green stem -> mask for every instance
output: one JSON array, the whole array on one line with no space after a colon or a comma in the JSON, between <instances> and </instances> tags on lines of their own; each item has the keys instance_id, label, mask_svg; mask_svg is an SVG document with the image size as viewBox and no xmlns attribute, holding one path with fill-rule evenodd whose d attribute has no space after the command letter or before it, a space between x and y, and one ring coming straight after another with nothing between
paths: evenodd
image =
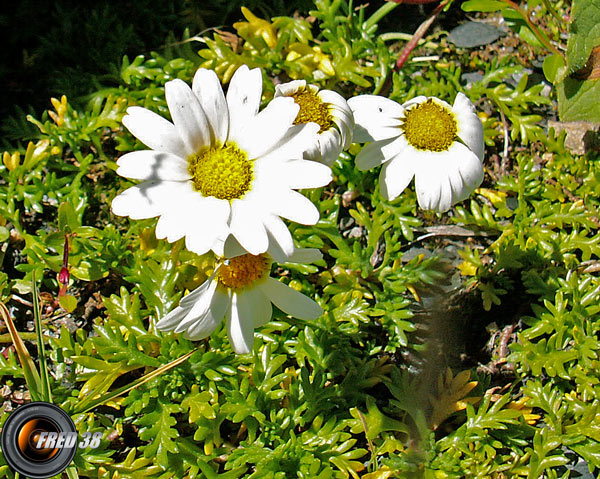
<instances>
[{"instance_id":1,"label":"green stem","mask_svg":"<svg viewBox=\"0 0 600 479\"><path fill-rule=\"evenodd\" d=\"M364 22L363 29L368 30L382 19L399 5L398 3L387 2L379 8L372 16Z\"/></svg>"},{"instance_id":2,"label":"green stem","mask_svg":"<svg viewBox=\"0 0 600 479\"><path fill-rule=\"evenodd\" d=\"M549 0L542 0L543 3L548 12L553 16L561 23L563 23L563 20L554 8Z\"/></svg>"},{"instance_id":3,"label":"green stem","mask_svg":"<svg viewBox=\"0 0 600 479\"><path fill-rule=\"evenodd\" d=\"M505 3L511 8L515 10L523 19L536 37L545 48L551 51L551 52L564 58L564 54L554 47L547 36L534 24L526 11L517 4L511 0L501 0Z\"/></svg>"},{"instance_id":4,"label":"green stem","mask_svg":"<svg viewBox=\"0 0 600 479\"><path fill-rule=\"evenodd\" d=\"M32 273L32 285L33 309L37 343L40 368L40 374L43 400L51 403L52 401L48 370L46 363L46 359L44 343L42 332L42 325L40 307L36 280L35 269Z\"/></svg>"}]
</instances>

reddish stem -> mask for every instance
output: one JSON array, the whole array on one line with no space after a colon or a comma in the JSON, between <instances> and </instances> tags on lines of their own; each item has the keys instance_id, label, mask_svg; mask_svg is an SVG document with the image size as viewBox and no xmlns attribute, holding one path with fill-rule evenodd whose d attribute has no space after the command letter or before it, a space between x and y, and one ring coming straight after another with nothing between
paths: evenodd
<instances>
[{"instance_id":1,"label":"reddish stem","mask_svg":"<svg viewBox=\"0 0 600 479\"><path fill-rule=\"evenodd\" d=\"M395 70L401 69L414 49L425 34L438 15L449 2L451 0L444 0L436 7L430 15L419 27L410 40L403 49L396 63ZM431 0L404 0L404 3L431 3ZM403 2L400 0L397 3Z\"/></svg>"}]
</instances>

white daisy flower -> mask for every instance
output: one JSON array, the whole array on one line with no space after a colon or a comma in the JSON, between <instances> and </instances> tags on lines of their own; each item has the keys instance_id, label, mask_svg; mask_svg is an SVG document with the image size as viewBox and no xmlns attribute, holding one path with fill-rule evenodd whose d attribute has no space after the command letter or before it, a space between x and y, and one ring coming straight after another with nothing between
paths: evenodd
<instances>
[{"instance_id":1,"label":"white daisy flower","mask_svg":"<svg viewBox=\"0 0 600 479\"><path fill-rule=\"evenodd\" d=\"M288 315L302 319L316 319L324 312L316 302L299 292L269 276L272 260L269 254L254 255L245 253L232 258L221 260L212 276L199 287L183 298L177 307L157 323L158 330L182 333L186 339L199 340L209 336L225 318L228 336L234 350L237 354L245 354L252 350L254 339L254 329L262 326L271 320L272 312L272 303ZM320 259L320 251L313 249L297 249L286 260L294 262L310 262Z\"/></svg>"},{"instance_id":2,"label":"white daisy flower","mask_svg":"<svg viewBox=\"0 0 600 479\"><path fill-rule=\"evenodd\" d=\"M458 93L453 106L437 98L419 96L402 105L387 98L373 95L364 95L351 98L348 103L354 113L356 124L354 139L358 142L372 141L356 156L356 164L359 170L367 170L383 164L380 174L380 190L386 199L392 200L399 196L414 177L418 201L421 208L445 213L453 204L467 198L482 182L484 148L482 123L475 112L474 106L464 94Z\"/></svg>"},{"instance_id":3,"label":"white daisy flower","mask_svg":"<svg viewBox=\"0 0 600 479\"><path fill-rule=\"evenodd\" d=\"M165 94L173 123L144 108L129 107L122 123L151 150L130 152L119 159L117 173L125 177L144 181L121 193L111 202L114 214L139 219L159 216L155 236L173 242L185 236L186 248L201 255L211 249L219 256L223 255L224 242L231 233L247 252L257 255L267 250L269 232L283 250L290 254L293 250L292 237L281 218L309 225L315 224L319 217L318 209L295 189L321 187L331 182L331 171L326 166L302 159L302 152L313 143L319 126L313 124L293 126L299 107L292 99L284 98L275 99L259 113L263 80L260 70L242 66L235 72L225 97L216 73L200 68L195 75L191 88L181 80L170 81L165 86Z\"/></svg>"},{"instance_id":4,"label":"white daisy flower","mask_svg":"<svg viewBox=\"0 0 600 479\"><path fill-rule=\"evenodd\" d=\"M305 80L297 80L276 86L275 98L284 97L291 97L301 107L294 121L297 125L312 122L319 124L318 139L310 149L306 151L304 157L311 160L319 161L327 165L331 165L338 158L339 154L351 146L354 127L354 118L352 112L344 98L336 92L328 90L320 90L317 85L307 84Z\"/></svg>"}]
</instances>

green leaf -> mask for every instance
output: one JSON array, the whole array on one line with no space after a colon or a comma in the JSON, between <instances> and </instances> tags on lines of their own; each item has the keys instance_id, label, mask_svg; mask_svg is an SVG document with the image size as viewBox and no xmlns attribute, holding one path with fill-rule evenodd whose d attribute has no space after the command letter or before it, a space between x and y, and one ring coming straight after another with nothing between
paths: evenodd
<instances>
[{"instance_id":1,"label":"green leaf","mask_svg":"<svg viewBox=\"0 0 600 479\"><path fill-rule=\"evenodd\" d=\"M548 56L544 59L543 66L543 71L545 76L548 81L552 83L556 83L563 77L566 72L565 63L564 59L561 55L553 54Z\"/></svg>"},{"instance_id":2,"label":"green leaf","mask_svg":"<svg viewBox=\"0 0 600 479\"><path fill-rule=\"evenodd\" d=\"M179 450L173 439L179 436L178 431L171 426L177 425L177 421L172 415L172 413L180 412L180 407L173 404L164 403L158 399L155 411L153 411L138 418L135 423L142 427L139 435L142 440L149 441L151 443L144 447L144 457L148 458L156 456L159 464L166 468L168 465L168 452L176 454Z\"/></svg>"},{"instance_id":3,"label":"green leaf","mask_svg":"<svg viewBox=\"0 0 600 479\"><path fill-rule=\"evenodd\" d=\"M470 12L476 11L483 12L493 12L501 10L507 7L506 3L498 0L469 0L462 3L461 8L463 11Z\"/></svg>"},{"instance_id":4,"label":"green leaf","mask_svg":"<svg viewBox=\"0 0 600 479\"><path fill-rule=\"evenodd\" d=\"M77 298L72 295L67 294L59 297L59 302L60 306L68 312L73 312L76 308L78 303Z\"/></svg>"},{"instance_id":5,"label":"green leaf","mask_svg":"<svg viewBox=\"0 0 600 479\"><path fill-rule=\"evenodd\" d=\"M570 33L567 45L567 61L571 72L583 67L589 58L593 48L600 45L600 2L597 0L574 0L571 14L572 20L570 27Z\"/></svg>"},{"instance_id":6,"label":"green leaf","mask_svg":"<svg viewBox=\"0 0 600 479\"><path fill-rule=\"evenodd\" d=\"M598 55L592 55L593 48L600 46L600 2L596 0L575 0L571 15L572 19L569 38L567 45L567 65L570 75L557 85L557 93L559 109L559 116L562 121L600 121L600 110L597 106L600 102L600 83L597 78L587 78L589 73L600 67L598 63ZM585 66L587 71L580 72ZM576 72L582 75L572 75Z\"/></svg>"}]
</instances>

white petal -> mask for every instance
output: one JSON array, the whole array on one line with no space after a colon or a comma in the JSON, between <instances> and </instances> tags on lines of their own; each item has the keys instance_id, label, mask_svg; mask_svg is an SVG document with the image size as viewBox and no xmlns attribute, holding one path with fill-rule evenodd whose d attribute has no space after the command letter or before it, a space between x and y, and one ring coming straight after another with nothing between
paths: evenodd
<instances>
[{"instance_id":1,"label":"white petal","mask_svg":"<svg viewBox=\"0 0 600 479\"><path fill-rule=\"evenodd\" d=\"M156 324L157 329L163 331L172 331L188 313L188 310L181 307L176 307Z\"/></svg>"},{"instance_id":2,"label":"white petal","mask_svg":"<svg viewBox=\"0 0 600 479\"><path fill-rule=\"evenodd\" d=\"M167 102L176 130L186 146L186 150L188 154L193 154L197 152L202 148L210 145L210 129L206 115L203 110L198 99L187 84L181 80L177 79L165 83L165 94Z\"/></svg>"},{"instance_id":3,"label":"white petal","mask_svg":"<svg viewBox=\"0 0 600 479\"><path fill-rule=\"evenodd\" d=\"M124 116L122 122L132 134L148 147L154 150L168 152L186 159L188 153L184 143L177 132L174 125L157 114L144 108L134 106L127 109L127 115Z\"/></svg>"},{"instance_id":4,"label":"white petal","mask_svg":"<svg viewBox=\"0 0 600 479\"><path fill-rule=\"evenodd\" d=\"M422 209L429 210L433 210L442 213L448 210L452 204L452 186L449 177L445 169L448 165L449 154L447 151L438 153L426 152L419 152L419 156L413 160L419 162L419 166L415 174L415 186L419 205Z\"/></svg>"},{"instance_id":5,"label":"white petal","mask_svg":"<svg viewBox=\"0 0 600 479\"><path fill-rule=\"evenodd\" d=\"M339 156L343 148L342 139L339 132L335 129L331 129L322 133L319 137L320 156L319 161L326 165L332 165Z\"/></svg>"},{"instance_id":6,"label":"white petal","mask_svg":"<svg viewBox=\"0 0 600 479\"><path fill-rule=\"evenodd\" d=\"M209 307L203 315L197 318L195 322L191 323L185 332L184 337L191 340L199 340L208 336L217 329L217 328L222 321L230 305L230 300L228 295L218 288L214 292Z\"/></svg>"},{"instance_id":7,"label":"white petal","mask_svg":"<svg viewBox=\"0 0 600 479\"><path fill-rule=\"evenodd\" d=\"M356 126L354 132L354 141L359 142L376 141L395 137L400 134L400 128L401 123L400 119L403 115L404 110L401 105L392 100L384 97L373 95L360 95L352 98L347 102L353 113Z\"/></svg>"},{"instance_id":8,"label":"white petal","mask_svg":"<svg viewBox=\"0 0 600 479\"><path fill-rule=\"evenodd\" d=\"M290 255L294 250L294 245L292 236L284 222L277 216L269 214L264 217L264 225L266 229L269 240L269 245L267 250L274 259L278 261L285 261L286 256Z\"/></svg>"},{"instance_id":9,"label":"white petal","mask_svg":"<svg viewBox=\"0 0 600 479\"><path fill-rule=\"evenodd\" d=\"M243 292L240 294L234 292L232 295L231 306L227 313L227 328L228 336L234 350L238 354L245 354L251 352L254 341L254 327L253 314L251 301L245 296Z\"/></svg>"},{"instance_id":10,"label":"white petal","mask_svg":"<svg viewBox=\"0 0 600 479\"><path fill-rule=\"evenodd\" d=\"M294 189L315 188L324 186L330 183L333 178L331 169L327 166L313 161L299 160L291 160L284 163L279 163L275 165L268 165L267 168L274 168L277 170L276 175L281 183L289 188ZM257 167L262 166L259 159L256 163Z\"/></svg>"},{"instance_id":11,"label":"white petal","mask_svg":"<svg viewBox=\"0 0 600 479\"><path fill-rule=\"evenodd\" d=\"M290 96L297 92L306 89L306 80L295 80L282 84L276 85L275 89L275 93L274 97L286 96Z\"/></svg>"},{"instance_id":12,"label":"white petal","mask_svg":"<svg viewBox=\"0 0 600 479\"><path fill-rule=\"evenodd\" d=\"M241 149L247 152L249 158L253 159L258 157L271 149L280 142L292 125L300 107L290 98L280 97L272 100L267 107L235 132L230 135L230 140L236 142Z\"/></svg>"},{"instance_id":13,"label":"white petal","mask_svg":"<svg viewBox=\"0 0 600 479\"><path fill-rule=\"evenodd\" d=\"M259 288L256 287L252 288L246 289L238 295L238 308L240 307L240 303L247 305L242 307L242 309L249 308L250 313L247 318L252 318L253 322L253 328L261 327L262 326L270 321L272 316L272 307L271 302Z\"/></svg>"},{"instance_id":14,"label":"white petal","mask_svg":"<svg viewBox=\"0 0 600 479\"><path fill-rule=\"evenodd\" d=\"M177 333L187 330L190 325L206 314L209 309L214 294L218 284L214 279L205 281L198 289L201 289L202 293L198 295L193 303L186 303L191 305L186 316L175 328L174 332Z\"/></svg>"},{"instance_id":15,"label":"white petal","mask_svg":"<svg viewBox=\"0 0 600 479\"><path fill-rule=\"evenodd\" d=\"M477 115L474 106L464 94L459 92L456 98L453 106L453 110L457 118L458 128L458 137L476 154L480 161L483 161L484 155L484 139L483 126L481 121Z\"/></svg>"},{"instance_id":16,"label":"white petal","mask_svg":"<svg viewBox=\"0 0 600 479\"><path fill-rule=\"evenodd\" d=\"M230 224L230 230L242 247L252 254L255 255L265 252L268 246L268 238L259 211L252 207L252 203L242 200L236 199L231 202L232 212Z\"/></svg>"},{"instance_id":17,"label":"white petal","mask_svg":"<svg viewBox=\"0 0 600 479\"><path fill-rule=\"evenodd\" d=\"M480 185L483 180L484 173L483 166L477 155L464 145L460 143L456 142L451 147L449 151L450 154L446 160L448 164L447 169L453 189L453 204L465 199Z\"/></svg>"},{"instance_id":18,"label":"white petal","mask_svg":"<svg viewBox=\"0 0 600 479\"><path fill-rule=\"evenodd\" d=\"M390 138L383 140L373 142L367 145L360 151L355 160L356 166L359 170L364 171L374 168L385 162L390 160L400 154L407 146L407 142L403 135L395 138Z\"/></svg>"},{"instance_id":19,"label":"white petal","mask_svg":"<svg viewBox=\"0 0 600 479\"><path fill-rule=\"evenodd\" d=\"M416 105L417 105L426 101L430 98L422 95L418 95L420 96L414 97L412 98L403 104L402 105L403 108L406 109L411 106ZM442 101L434 97L430 97L433 99L437 100ZM445 103L449 108L449 106L446 102L442 102Z\"/></svg>"},{"instance_id":20,"label":"white petal","mask_svg":"<svg viewBox=\"0 0 600 479\"><path fill-rule=\"evenodd\" d=\"M124 155L117 160L118 169L117 174L130 179L147 180L183 181L190 178L187 161L175 155L165 152L150 150L145 150L141 151L135 151Z\"/></svg>"},{"instance_id":21,"label":"white petal","mask_svg":"<svg viewBox=\"0 0 600 479\"><path fill-rule=\"evenodd\" d=\"M192 90L199 100L200 104L206 115L211 129L211 139L213 144L217 143L224 144L228 137L229 123L229 110L219 79L214 71L201 68L195 74L192 85Z\"/></svg>"},{"instance_id":22,"label":"white petal","mask_svg":"<svg viewBox=\"0 0 600 479\"><path fill-rule=\"evenodd\" d=\"M227 92L226 99L229 109L230 120L229 137L239 138L238 133L257 114L260 104L262 92L262 77L260 69L249 70L246 65L241 65L234 74L232 78Z\"/></svg>"},{"instance_id":23,"label":"white petal","mask_svg":"<svg viewBox=\"0 0 600 479\"><path fill-rule=\"evenodd\" d=\"M188 227L186 235L186 247L187 249L200 255L206 253L212 247L216 240L220 238L224 241L229 232L229 228L227 223L230 216L230 205L228 201L210 197L206 198L198 199L198 202L190 212L190 216L194 221L188 221Z\"/></svg>"},{"instance_id":24,"label":"white petal","mask_svg":"<svg viewBox=\"0 0 600 479\"><path fill-rule=\"evenodd\" d=\"M319 219L319 212L313 203L301 194L292 190L283 195L282 194L275 205L274 203L272 212L280 216L295 222L306 225L313 225L317 223Z\"/></svg>"},{"instance_id":25,"label":"white petal","mask_svg":"<svg viewBox=\"0 0 600 479\"><path fill-rule=\"evenodd\" d=\"M226 239L223 248L223 252L222 256L226 258L232 258L243 255L248 253L239 243L234 236L230 234Z\"/></svg>"},{"instance_id":26,"label":"white petal","mask_svg":"<svg viewBox=\"0 0 600 479\"><path fill-rule=\"evenodd\" d=\"M410 158L399 155L392 160L384 164L380 173L380 189L383 197L388 200L392 200L396 198L401 194L411 181L414 175L414 166Z\"/></svg>"},{"instance_id":27,"label":"white petal","mask_svg":"<svg viewBox=\"0 0 600 479\"><path fill-rule=\"evenodd\" d=\"M321 251L315 248L296 248L290 256L286 260L286 262L308 264L313 263L322 259L323 257Z\"/></svg>"},{"instance_id":28,"label":"white petal","mask_svg":"<svg viewBox=\"0 0 600 479\"><path fill-rule=\"evenodd\" d=\"M323 312L320 306L314 301L301 293L278 281L273 278L268 277L264 283L257 285L275 305L285 313L297 318L308 320L318 318Z\"/></svg>"},{"instance_id":29,"label":"white petal","mask_svg":"<svg viewBox=\"0 0 600 479\"><path fill-rule=\"evenodd\" d=\"M217 273L218 267L209 278L198 287L185 296L180 300L179 306L189 311L200 299L206 292L210 287Z\"/></svg>"},{"instance_id":30,"label":"white petal","mask_svg":"<svg viewBox=\"0 0 600 479\"><path fill-rule=\"evenodd\" d=\"M355 124L353 116L351 111L348 113L342 111L336 108L332 108L331 112L333 116L333 120L339 131L341 135L342 141L343 150L347 150L353 142L353 136L355 128Z\"/></svg>"},{"instance_id":31,"label":"white petal","mask_svg":"<svg viewBox=\"0 0 600 479\"><path fill-rule=\"evenodd\" d=\"M113 213L119 216L128 216L133 219L142 219L151 218L160 215L169 201L181 186L184 183L160 181L158 182L150 181L145 181L126 190L113 199L111 206Z\"/></svg>"},{"instance_id":32,"label":"white petal","mask_svg":"<svg viewBox=\"0 0 600 479\"><path fill-rule=\"evenodd\" d=\"M316 123L312 123L291 126L277 144L272 147L269 151L261 155L261 159L266 161L277 160L277 161L302 158L304 151L318 145L318 133L319 127Z\"/></svg>"},{"instance_id":33,"label":"white petal","mask_svg":"<svg viewBox=\"0 0 600 479\"><path fill-rule=\"evenodd\" d=\"M156 237L160 239L166 239L170 242L174 242L185 236L189 229L190 225L190 209L181 207L181 205L189 205L194 203L197 198L201 200L202 198L200 194L193 191L189 182L187 181L177 193L169 198L170 203L166 204L163 208L155 230ZM194 221L198 217L194 215Z\"/></svg>"}]
</instances>

